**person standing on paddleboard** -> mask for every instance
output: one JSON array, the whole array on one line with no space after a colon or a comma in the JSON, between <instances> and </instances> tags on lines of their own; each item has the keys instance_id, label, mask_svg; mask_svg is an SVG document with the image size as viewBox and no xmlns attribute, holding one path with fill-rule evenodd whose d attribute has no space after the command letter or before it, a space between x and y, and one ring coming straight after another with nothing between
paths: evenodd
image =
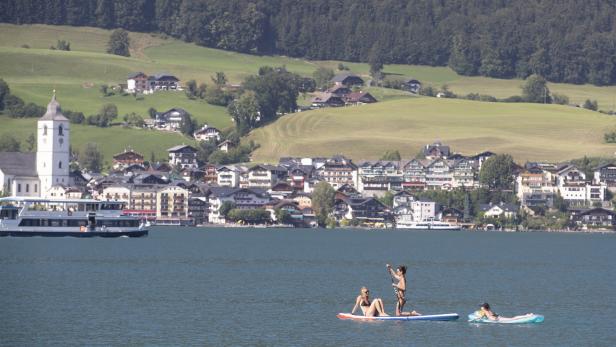
<instances>
[{"instance_id":1,"label":"person standing on paddleboard","mask_svg":"<svg viewBox=\"0 0 616 347\"><path fill-rule=\"evenodd\" d=\"M395 312L396 316L417 316L422 314L415 311L407 312L403 312L404 305L406 304L405 294L406 292L406 266L402 265L398 266L395 272L393 270L390 264L386 264L387 269L392 277L392 285L394 288L397 300L396 304L396 308ZM393 279L397 279L397 283L393 283Z\"/></svg>"}]
</instances>

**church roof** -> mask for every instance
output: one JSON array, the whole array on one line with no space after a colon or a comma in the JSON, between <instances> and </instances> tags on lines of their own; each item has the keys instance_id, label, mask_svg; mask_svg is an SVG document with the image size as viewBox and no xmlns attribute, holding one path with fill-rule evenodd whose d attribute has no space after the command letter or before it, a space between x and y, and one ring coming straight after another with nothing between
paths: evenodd
<instances>
[{"instance_id":1,"label":"church roof","mask_svg":"<svg viewBox=\"0 0 616 347\"><path fill-rule=\"evenodd\" d=\"M5 152L0 152L0 169L4 174L8 175L30 177L39 177L36 168L36 153Z\"/></svg>"},{"instance_id":2,"label":"church roof","mask_svg":"<svg viewBox=\"0 0 616 347\"><path fill-rule=\"evenodd\" d=\"M45 120L64 121L68 121L68 119L62 114L60 104L56 101L55 90L54 93L50 102L47 107L47 111L46 112L39 120Z\"/></svg>"}]
</instances>

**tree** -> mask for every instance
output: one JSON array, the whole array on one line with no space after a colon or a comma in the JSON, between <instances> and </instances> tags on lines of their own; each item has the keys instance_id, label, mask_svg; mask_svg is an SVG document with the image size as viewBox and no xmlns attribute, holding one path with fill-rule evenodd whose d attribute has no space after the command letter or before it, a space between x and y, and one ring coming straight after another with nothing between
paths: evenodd
<instances>
[{"instance_id":1,"label":"tree","mask_svg":"<svg viewBox=\"0 0 616 347\"><path fill-rule=\"evenodd\" d=\"M382 75L381 73L384 65L384 59L382 50L380 46L375 43L372 48L369 55L368 59L368 63L370 67L370 74L374 79L379 80L381 79Z\"/></svg>"},{"instance_id":2,"label":"tree","mask_svg":"<svg viewBox=\"0 0 616 347\"><path fill-rule=\"evenodd\" d=\"M236 126L236 130L239 135L243 136L256 126L260 120L259 115L259 106L256 94L252 91L246 91L237 99L230 103L227 109L234 121Z\"/></svg>"},{"instance_id":3,"label":"tree","mask_svg":"<svg viewBox=\"0 0 616 347\"><path fill-rule=\"evenodd\" d=\"M195 121L192 116L188 113L186 113L186 114L182 121L180 128L181 133L187 136L192 137L197 127L197 125Z\"/></svg>"},{"instance_id":4,"label":"tree","mask_svg":"<svg viewBox=\"0 0 616 347\"><path fill-rule=\"evenodd\" d=\"M583 105L583 108L594 111L597 111L598 109L598 104L596 100L594 100L586 99Z\"/></svg>"},{"instance_id":5,"label":"tree","mask_svg":"<svg viewBox=\"0 0 616 347\"><path fill-rule=\"evenodd\" d=\"M93 143L87 143L83 154L80 159L81 165L86 169L92 172L100 172L102 168L104 156L100 151L97 144Z\"/></svg>"},{"instance_id":6,"label":"tree","mask_svg":"<svg viewBox=\"0 0 616 347\"><path fill-rule=\"evenodd\" d=\"M399 161L401 160L401 156L398 150L388 150L382 155L381 160L394 161Z\"/></svg>"},{"instance_id":7,"label":"tree","mask_svg":"<svg viewBox=\"0 0 616 347\"><path fill-rule=\"evenodd\" d=\"M26 143L28 146L27 152L32 152L36 150L36 136L33 134L35 133L30 133L30 134L26 140Z\"/></svg>"},{"instance_id":8,"label":"tree","mask_svg":"<svg viewBox=\"0 0 616 347\"><path fill-rule=\"evenodd\" d=\"M321 181L316 184L313 191L312 198L312 207L315 213L318 218L320 226L323 226L329 214L333 211L335 195L336 193L334 189L327 182Z\"/></svg>"},{"instance_id":9,"label":"tree","mask_svg":"<svg viewBox=\"0 0 616 347\"><path fill-rule=\"evenodd\" d=\"M394 194L389 191L387 191L382 197L378 198L379 201L390 208L393 207Z\"/></svg>"},{"instance_id":10,"label":"tree","mask_svg":"<svg viewBox=\"0 0 616 347\"><path fill-rule=\"evenodd\" d=\"M222 87L226 85L227 81L227 80L226 76L224 72L216 72L216 75L211 77L212 80L217 87Z\"/></svg>"},{"instance_id":11,"label":"tree","mask_svg":"<svg viewBox=\"0 0 616 347\"><path fill-rule=\"evenodd\" d=\"M103 105L97 114L88 117L88 124L97 126L102 127L107 127L111 125L112 121L117 118L118 114L117 105L109 103L104 105Z\"/></svg>"},{"instance_id":12,"label":"tree","mask_svg":"<svg viewBox=\"0 0 616 347\"><path fill-rule=\"evenodd\" d=\"M70 51L70 42L63 40L58 40L56 46L56 48L57 50Z\"/></svg>"},{"instance_id":13,"label":"tree","mask_svg":"<svg viewBox=\"0 0 616 347\"><path fill-rule=\"evenodd\" d=\"M16 138L11 135L4 135L0 137L0 152L20 152L20 143Z\"/></svg>"},{"instance_id":14,"label":"tree","mask_svg":"<svg viewBox=\"0 0 616 347\"><path fill-rule=\"evenodd\" d=\"M5 106L5 99L9 94L10 96L10 89L8 85L4 80L0 78L0 111L4 110Z\"/></svg>"},{"instance_id":15,"label":"tree","mask_svg":"<svg viewBox=\"0 0 616 347\"><path fill-rule=\"evenodd\" d=\"M155 119L156 118L157 110L155 109L156 108L150 107L147 112L149 116L151 119Z\"/></svg>"},{"instance_id":16,"label":"tree","mask_svg":"<svg viewBox=\"0 0 616 347\"><path fill-rule=\"evenodd\" d=\"M99 89L101 93L104 97L106 97L110 96L109 90L109 86L106 84L102 84Z\"/></svg>"},{"instance_id":17,"label":"tree","mask_svg":"<svg viewBox=\"0 0 616 347\"><path fill-rule=\"evenodd\" d=\"M513 181L513 171L514 165L513 158L507 154L499 154L486 160L482 165L479 177L481 183L492 189L506 190L511 189Z\"/></svg>"},{"instance_id":18,"label":"tree","mask_svg":"<svg viewBox=\"0 0 616 347\"><path fill-rule=\"evenodd\" d=\"M293 224L294 222L293 218L290 213L286 210L279 208L275 210L275 214L276 220L279 224Z\"/></svg>"},{"instance_id":19,"label":"tree","mask_svg":"<svg viewBox=\"0 0 616 347\"><path fill-rule=\"evenodd\" d=\"M235 209L235 203L231 201L224 201L219 208L218 212L220 212L218 213L226 218L231 210Z\"/></svg>"},{"instance_id":20,"label":"tree","mask_svg":"<svg viewBox=\"0 0 616 347\"><path fill-rule=\"evenodd\" d=\"M569 99L567 95L557 93L553 93L552 96L552 102L555 104L564 105L568 105L569 103Z\"/></svg>"},{"instance_id":21,"label":"tree","mask_svg":"<svg viewBox=\"0 0 616 347\"><path fill-rule=\"evenodd\" d=\"M192 79L186 82L186 88L185 92L188 98L191 99L195 99L197 95L197 84L195 80L193 79Z\"/></svg>"},{"instance_id":22,"label":"tree","mask_svg":"<svg viewBox=\"0 0 616 347\"><path fill-rule=\"evenodd\" d=\"M315 81L317 88L322 89L323 89L327 88L331 80L334 76L334 71L331 69L323 67L319 67L318 69L313 72L313 77Z\"/></svg>"},{"instance_id":23,"label":"tree","mask_svg":"<svg viewBox=\"0 0 616 347\"><path fill-rule=\"evenodd\" d=\"M259 105L260 119L261 122L267 122L275 119L279 113L287 113L297 110L297 99L299 95L299 89L298 82L301 77L295 74L288 72L284 67L276 68L266 66L260 68L258 76L250 76L246 78L243 84L245 90L252 90L254 93Z\"/></svg>"},{"instance_id":24,"label":"tree","mask_svg":"<svg viewBox=\"0 0 616 347\"><path fill-rule=\"evenodd\" d=\"M117 29L112 32L108 44L107 53L129 57L130 53L129 49L130 43L129 35L127 31L123 29Z\"/></svg>"},{"instance_id":25,"label":"tree","mask_svg":"<svg viewBox=\"0 0 616 347\"><path fill-rule=\"evenodd\" d=\"M536 103L551 103L551 99L549 89L548 89L546 80L542 77L538 75L533 74L527 78L522 88L522 97L525 102Z\"/></svg>"}]
</instances>

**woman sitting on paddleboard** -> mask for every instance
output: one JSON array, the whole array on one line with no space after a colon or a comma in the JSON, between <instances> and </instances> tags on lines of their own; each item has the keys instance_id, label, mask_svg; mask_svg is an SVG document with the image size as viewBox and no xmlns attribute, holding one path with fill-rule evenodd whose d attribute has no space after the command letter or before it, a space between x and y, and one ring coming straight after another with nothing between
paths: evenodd
<instances>
[{"instance_id":1,"label":"woman sitting on paddleboard","mask_svg":"<svg viewBox=\"0 0 616 347\"><path fill-rule=\"evenodd\" d=\"M502 319L505 320L512 320L530 317L534 315L533 313L511 317L502 317L492 311L490 306L488 303L484 303L480 306L480 310L475 314L481 319L482 318L486 318L493 321L498 321Z\"/></svg>"},{"instance_id":2,"label":"woman sitting on paddleboard","mask_svg":"<svg viewBox=\"0 0 616 347\"><path fill-rule=\"evenodd\" d=\"M398 281L398 282L394 284L392 280L392 285L395 289L396 294L397 298L396 309L396 316L416 316L420 314L414 310L410 312L402 312L403 308L406 302L405 296L406 288L406 265L399 265L395 272L393 270L391 266L387 264L387 268L390 273L390 275Z\"/></svg>"},{"instance_id":3,"label":"woman sitting on paddleboard","mask_svg":"<svg viewBox=\"0 0 616 347\"><path fill-rule=\"evenodd\" d=\"M369 297L369 291L366 287L362 287L360 291L360 295L356 297L356 302L351 312L353 315L359 306L365 316L373 317L374 316L389 316L385 312L382 300L380 298L376 298L372 302Z\"/></svg>"}]
</instances>

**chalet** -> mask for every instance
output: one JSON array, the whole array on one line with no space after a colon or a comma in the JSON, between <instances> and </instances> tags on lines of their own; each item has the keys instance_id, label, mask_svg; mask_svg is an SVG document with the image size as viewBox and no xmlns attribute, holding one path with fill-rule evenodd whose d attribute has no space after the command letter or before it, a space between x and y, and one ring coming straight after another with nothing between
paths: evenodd
<instances>
[{"instance_id":1,"label":"chalet","mask_svg":"<svg viewBox=\"0 0 616 347\"><path fill-rule=\"evenodd\" d=\"M268 190L268 192L272 198L283 200L289 198L295 191L295 190L289 183L283 182L278 182Z\"/></svg>"},{"instance_id":2,"label":"chalet","mask_svg":"<svg viewBox=\"0 0 616 347\"><path fill-rule=\"evenodd\" d=\"M311 100L311 105L318 108L325 107L335 107L344 106L345 102L342 97L334 95L330 93L317 93Z\"/></svg>"},{"instance_id":3,"label":"chalet","mask_svg":"<svg viewBox=\"0 0 616 347\"><path fill-rule=\"evenodd\" d=\"M172 75L165 73L159 73L148 77L148 81L147 81L149 89L154 91L161 90L175 90L179 89L179 79Z\"/></svg>"},{"instance_id":4,"label":"chalet","mask_svg":"<svg viewBox=\"0 0 616 347\"><path fill-rule=\"evenodd\" d=\"M354 92L345 96L344 99L345 103L351 105L359 105L364 104L373 103L377 102L377 99L373 97L370 93L366 92Z\"/></svg>"},{"instance_id":5,"label":"chalet","mask_svg":"<svg viewBox=\"0 0 616 347\"><path fill-rule=\"evenodd\" d=\"M425 145L423 152L423 156L427 159L435 159L440 158L447 159L451 154L449 146L444 145L439 142L434 143L429 145Z\"/></svg>"},{"instance_id":6,"label":"chalet","mask_svg":"<svg viewBox=\"0 0 616 347\"><path fill-rule=\"evenodd\" d=\"M335 198L336 199L358 198L362 196L360 192L353 186L349 184L345 184L336 189Z\"/></svg>"},{"instance_id":7,"label":"chalet","mask_svg":"<svg viewBox=\"0 0 616 347\"><path fill-rule=\"evenodd\" d=\"M440 220L443 222L455 225L459 224L464 221L464 212L452 207L446 207L448 208L443 208L441 212L440 213Z\"/></svg>"},{"instance_id":8,"label":"chalet","mask_svg":"<svg viewBox=\"0 0 616 347\"><path fill-rule=\"evenodd\" d=\"M417 199L410 192L402 190L394 194L393 199L393 206L394 208L400 206L410 206L411 202L415 201Z\"/></svg>"},{"instance_id":9,"label":"chalet","mask_svg":"<svg viewBox=\"0 0 616 347\"><path fill-rule=\"evenodd\" d=\"M291 199L297 203L299 208L302 209L307 208L311 208L312 206L312 199L311 195L304 193L294 193L291 197Z\"/></svg>"},{"instance_id":10,"label":"chalet","mask_svg":"<svg viewBox=\"0 0 616 347\"><path fill-rule=\"evenodd\" d=\"M498 218L502 217L507 218L513 218L517 216L518 209L519 209L517 205L513 204L504 203L496 204L488 203L490 204L481 204L479 209L483 213L485 217Z\"/></svg>"},{"instance_id":11,"label":"chalet","mask_svg":"<svg viewBox=\"0 0 616 347\"><path fill-rule=\"evenodd\" d=\"M358 190L363 193L373 195L381 196L386 192L392 190L401 190L403 178L401 171L399 170L400 166L398 161L378 161L366 161L358 165Z\"/></svg>"},{"instance_id":12,"label":"chalet","mask_svg":"<svg viewBox=\"0 0 616 347\"><path fill-rule=\"evenodd\" d=\"M341 155L337 155L327 160L322 166L317 169L317 176L322 180L328 182L335 190L344 185L348 184L354 187L358 187L357 174L357 166L349 159Z\"/></svg>"},{"instance_id":13,"label":"chalet","mask_svg":"<svg viewBox=\"0 0 616 347\"><path fill-rule=\"evenodd\" d=\"M223 152L227 153L232 149L236 147L236 145L234 142L227 140L225 140L217 146L219 150L223 151Z\"/></svg>"},{"instance_id":14,"label":"chalet","mask_svg":"<svg viewBox=\"0 0 616 347\"><path fill-rule=\"evenodd\" d=\"M330 88L325 92L334 96L343 98L352 93L351 89L343 85L337 85Z\"/></svg>"},{"instance_id":15,"label":"chalet","mask_svg":"<svg viewBox=\"0 0 616 347\"><path fill-rule=\"evenodd\" d=\"M126 149L121 153L119 153L113 156L113 170L121 170L134 164L141 165L139 166L143 167L144 159L143 155L131 149Z\"/></svg>"},{"instance_id":16,"label":"chalet","mask_svg":"<svg viewBox=\"0 0 616 347\"><path fill-rule=\"evenodd\" d=\"M531 167L518 175L516 178L516 194L522 206L535 207L541 206L551 208L553 204L554 197L558 189L555 182L554 175L550 172L537 167Z\"/></svg>"},{"instance_id":17,"label":"chalet","mask_svg":"<svg viewBox=\"0 0 616 347\"><path fill-rule=\"evenodd\" d=\"M248 169L240 167L233 165L228 165L226 166L222 166L217 168L217 184L222 187L230 187L235 188L239 187L240 181L240 175Z\"/></svg>"},{"instance_id":18,"label":"chalet","mask_svg":"<svg viewBox=\"0 0 616 347\"><path fill-rule=\"evenodd\" d=\"M151 173L147 172L144 172L134 177L132 181L134 184L153 185L165 185L169 183L169 181L164 175Z\"/></svg>"},{"instance_id":19,"label":"chalet","mask_svg":"<svg viewBox=\"0 0 616 347\"><path fill-rule=\"evenodd\" d=\"M198 169L197 156L197 149L191 146L187 145L179 145L168 149L169 157L169 164L174 167L177 167L181 169L191 168Z\"/></svg>"},{"instance_id":20,"label":"chalet","mask_svg":"<svg viewBox=\"0 0 616 347\"><path fill-rule=\"evenodd\" d=\"M181 108L172 108L165 112L159 113L156 114L155 123L155 128L162 129L172 131L179 131L186 118L189 116L188 112Z\"/></svg>"},{"instance_id":21,"label":"chalet","mask_svg":"<svg viewBox=\"0 0 616 347\"><path fill-rule=\"evenodd\" d=\"M146 74L142 72L136 72L129 75L127 79L126 91L130 93L143 93L149 89L148 78Z\"/></svg>"},{"instance_id":22,"label":"chalet","mask_svg":"<svg viewBox=\"0 0 616 347\"><path fill-rule=\"evenodd\" d=\"M217 143L221 138L221 133L218 129L213 127L209 127L208 125L204 125L201 129L195 131L193 135L196 140L200 141L204 141L208 142L212 141Z\"/></svg>"},{"instance_id":23,"label":"chalet","mask_svg":"<svg viewBox=\"0 0 616 347\"><path fill-rule=\"evenodd\" d=\"M405 90L411 92L415 94L418 94L421 89L421 83L419 80L415 79L408 79L403 81L401 86L403 90Z\"/></svg>"},{"instance_id":24,"label":"chalet","mask_svg":"<svg viewBox=\"0 0 616 347\"><path fill-rule=\"evenodd\" d=\"M595 208L591 209L572 211L570 218L570 223L572 227L582 229L605 229L614 230L616 226L616 213L615 211L602 208Z\"/></svg>"},{"instance_id":25,"label":"chalet","mask_svg":"<svg viewBox=\"0 0 616 347\"><path fill-rule=\"evenodd\" d=\"M259 188L268 189L274 186L278 182L286 177L288 173L284 167L264 164L259 164L252 167L248 170L248 186L251 188Z\"/></svg>"},{"instance_id":26,"label":"chalet","mask_svg":"<svg viewBox=\"0 0 616 347\"><path fill-rule=\"evenodd\" d=\"M616 192L616 164L612 163L608 163L595 168L594 173L594 184L602 184L606 185L607 189L612 192Z\"/></svg>"},{"instance_id":27,"label":"chalet","mask_svg":"<svg viewBox=\"0 0 616 347\"><path fill-rule=\"evenodd\" d=\"M308 181L311 177L314 169L312 165L302 165L301 164L297 165L291 166L287 168L289 173L288 176L288 180L293 188L297 190L301 190L305 191L305 186Z\"/></svg>"},{"instance_id":28,"label":"chalet","mask_svg":"<svg viewBox=\"0 0 616 347\"><path fill-rule=\"evenodd\" d=\"M334 85L338 86L342 85L343 86L349 87L356 86L363 86L364 84L364 80L360 77L354 74L346 73L342 73L344 74L339 74L333 77L331 81Z\"/></svg>"},{"instance_id":29,"label":"chalet","mask_svg":"<svg viewBox=\"0 0 616 347\"><path fill-rule=\"evenodd\" d=\"M336 200L334 207L334 215L338 220L345 219L352 220L354 219L359 221L372 223L377 222L385 222L391 220L391 215L388 207L375 198L371 197L369 198L356 198L340 199Z\"/></svg>"},{"instance_id":30,"label":"chalet","mask_svg":"<svg viewBox=\"0 0 616 347\"><path fill-rule=\"evenodd\" d=\"M207 222L208 214L209 211L208 206L207 197L203 195L199 194L191 194L188 200L188 211L187 216L190 221L190 225L202 225Z\"/></svg>"},{"instance_id":31,"label":"chalet","mask_svg":"<svg viewBox=\"0 0 616 347\"><path fill-rule=\"evenodd\" d=\"M207 184L212 184L217 183L218 175L217 170L217 166L213 164L207 164L200 168L200 169L203 173L202 182L206 183Z\"/></svg>"},{"instance_id":32,"label":"chalet","mask_svg":"<svg viewBox=\"0 0 616 347\"><path fill-rule=\"evenodd\" d=\"M270 202L271 198L264 190L260 189L237 188L223 187L211 187L208 192L209 209L208 222L215 224L225 224L225 216L220 213L220 208L224 202L229 202L239 209L252 209L263 208Z\"/></svg>"}]
</instances>

